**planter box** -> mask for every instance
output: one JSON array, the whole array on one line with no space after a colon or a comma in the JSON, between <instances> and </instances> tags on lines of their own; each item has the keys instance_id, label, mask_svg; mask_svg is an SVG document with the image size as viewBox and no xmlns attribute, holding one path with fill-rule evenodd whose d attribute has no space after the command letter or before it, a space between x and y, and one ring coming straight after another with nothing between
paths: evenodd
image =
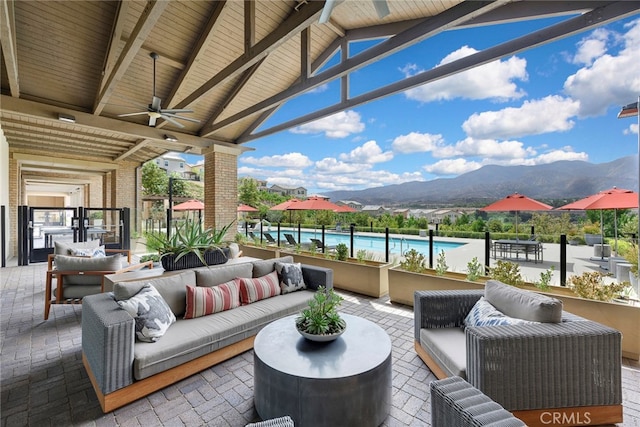
<instances>
[{"instance_id":1,"label":"planter box","mask_svg":"<svg viewBox=\"0 0 640 427\"><path fill-rule=\"evenodd\" d=\"M263 247L252 245L243 244L239 246L243 256L245 256L262 259L267 259L276 258L280 256L280 252L279 248L275 247Z\"/></svg>"},{"instance_id":2,"label":"planter box","mask_svg":"<svg viewBox=\"0 0 640 427\"><path fill-rule=\"evenodd\" d=\"M388 270L389 284L389 295L391 302L413 306L414 302L414 292L418 290L451 290L484 289L484 283L488 278L484 277L480 278L478 282L471 282L466 279L466 274L452 272L448 272L443 276L437 276L434 269L427 273L420 273L410 272L403 270L398 267L394 267Z\"/></svg>"},{"instance_id":3,"label":"planter box","mask_svg":"<svg viewBox=\"0 0 640 427\"><path fill-rule=\"evenodd\" d=\"M584 234L584 238L586 243L588 246L592 246L595 244L601 244L603 243L603 239L601 234Z\"/></svg>"},{"instance_id":4,"label":"planter box","mask_svg":"<svg viewBox=\"0 0 640 427\"><path fill-rule=\"evenodd\" d=\"M295 261L305 264L318 266L332 269L334 276L334 287L345 290L377 298L389 293L389 287L388 270L392 265L373 261L358 262L354 259L346 261L341 261L325 258L321 255L316 256L309 254L289 252L284 252L280 255L292 255Z\"/></svg>"},{"instance_id":5,"label":"planter box","mask_svg":"<svg viewBox=\"0 0 640 427\"><path fill-rule=\"evenodd\" d=\"M556 298L563 302L563 309L577 315L600 323L618 330L623 334L622 349L623 356L635 360L640 360L640 307L614 302L605 302L581 298L576 295L570 289L562 287L554 287L551 291L543 292L531 284L525 284L522 288ZM438 276L433 273L423 274L408 272L395 267L388 271L389 279L389 295L392 302L413 306L413 295L416 290L482 289L487 278L481 278L481 282L470 282L465 280L465 274L448 273L444 276Z\"/></svg>"},{"instance_id":6,"label":"planter box","mask_svg":"<svg viewBox=\"0 0 640 427\"><path fill-rule=\"evenodd\" d=\"M165 271L170 271L194 268L203 267L209 265L225 264L228 260L229 248L222 248L218 250L211 250L204 253L204 258L207 264L203 264L201 260L194 253L190 253L182 257L176 261L177 255L171 254L166 255L161 258L162 265Z\"/></svg>"}]
</instances>

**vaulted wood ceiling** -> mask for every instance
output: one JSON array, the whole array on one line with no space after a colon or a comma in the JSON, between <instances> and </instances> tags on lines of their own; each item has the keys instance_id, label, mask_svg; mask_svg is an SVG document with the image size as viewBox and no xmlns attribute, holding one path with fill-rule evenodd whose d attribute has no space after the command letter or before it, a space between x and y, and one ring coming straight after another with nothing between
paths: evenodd
<instances>
[{"instance_id":1,"label":"vaulted wood ceiling","mask_svg":"<svg viewBox=\"0 0 640 427\"><path fill-rule=\"evenodd\" d=\"M449 0L386 0L390 14L380 18L372 0L329 1L333 7L328 23L318 23L326 2L309 0L145 1L102 1L0 0L1 74L0 124L12 151L94 161L77 170L108 170L110 163L123 159L141 163L173 150L199 154L214 144L236 145L380 98L576 32L584 31L640 11L639 1L471 1ZM348 75L370 63L441 32L471 25L494 25L505 21L557 15L567 17L558 24L365 94L351 97L348 88ZM342 97L331 106L264 129L264 123L284 102L334 79L342 80ZM152 101L154 78L151 52L157 52L155 90L164 108L190 109L194 112L181 114L199 122L179 121L183 128L159 118L155 127L150 127L148 115L122 117L118 115L145 110ZM357 55L348 55L349 42L376 38L385 40ZM336 66L322 67L335 55L343 55ZM75 116L75 124L59 120L59 114ZM177 142L165 141L165 134L176 136Z\"/></svg>"}]
</instances>

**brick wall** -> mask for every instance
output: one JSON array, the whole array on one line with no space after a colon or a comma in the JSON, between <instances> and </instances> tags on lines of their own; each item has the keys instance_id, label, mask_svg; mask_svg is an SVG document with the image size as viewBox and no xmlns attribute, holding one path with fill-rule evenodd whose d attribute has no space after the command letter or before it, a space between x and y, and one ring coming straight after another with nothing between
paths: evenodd
<instances>
[{"instance_id":1,"label":"brick wall","mask_svg":"<svg viewBox=\"0 0 640 427\"><path fill-rule=\"evenodd\" d=\"M205 227L221 228L237 220L237 158L240 153L239 149L216 146L204 154L205 165L204 200L205 207L204 216ZM233 240L236 231L235 222L226 237L227 240Z\"/></svg>"}]
</instances>

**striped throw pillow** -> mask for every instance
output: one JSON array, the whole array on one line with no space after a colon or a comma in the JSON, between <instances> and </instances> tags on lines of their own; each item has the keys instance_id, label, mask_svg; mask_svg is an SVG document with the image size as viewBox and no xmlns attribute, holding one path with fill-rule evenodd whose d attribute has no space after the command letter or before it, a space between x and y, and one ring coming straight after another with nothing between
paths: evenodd
<instances>
[{"instance_id":1,"label":"striped throw pillow","mask_svg":"<svg viewBox=\"0 0 640 427\"><path fill-rule=\"evenodd\" d=\"M274 271L264 276L256 278L238 278L240 285L240 301L243 306L257 301L275 296L281 294L277 271Z\"/></svg>"},{"instance_id":2,"label":"striped throw pillow","mask_svg":"<svg viewBox=\"0 0 640 427\"><path fill-rule=\"evenodd\" d=\"M186 290L186 309L184 319L191 319L227 310L240 306L239 285L236 280L232 280L216 286L209 287L197 286L196 287L187 285Z\"/></svg>"}]
</instances>

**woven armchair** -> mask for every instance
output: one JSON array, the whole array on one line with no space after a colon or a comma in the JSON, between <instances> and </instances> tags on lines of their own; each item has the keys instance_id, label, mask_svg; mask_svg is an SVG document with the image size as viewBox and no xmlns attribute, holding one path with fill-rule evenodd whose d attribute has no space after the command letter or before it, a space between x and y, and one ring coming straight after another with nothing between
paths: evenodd
<instances>
[{"instance_id":1,"label":"woven armchair","mask_svg":"<svg viewBox=\"0 0 640 427\"><path fill-rule=\"evenodd\" d=\"M466 380L529 425L544 425L548 414L561 413L560 417L568 423L552 425L583 425L622 422L621 356L621 333L611 328L563 311L562 323L549 323L472 327L464 328L466 347L458 350L466 352ZM481 290L463 291L417 291L414 296L415 340L416 351L438 378L453 376L429 356L421 344L421 328L456 328L461 331L467 314L483 294Z\"/></svg>"}]
</instances>

